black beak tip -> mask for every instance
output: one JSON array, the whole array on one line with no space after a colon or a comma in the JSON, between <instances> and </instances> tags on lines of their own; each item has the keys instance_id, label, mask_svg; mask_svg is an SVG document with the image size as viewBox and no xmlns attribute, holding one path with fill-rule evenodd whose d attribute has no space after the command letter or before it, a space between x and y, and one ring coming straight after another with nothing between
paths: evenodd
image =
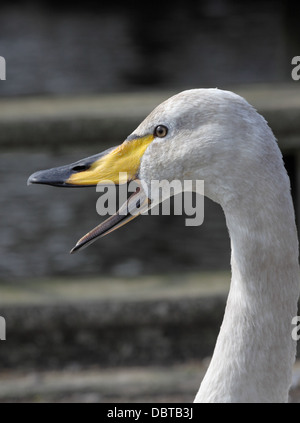
<instances>
[{"instance_id":1,"label":"black beak tip","mask_svg":"<svg viewBox=\"0 0 300 423\"><path fill-rule=\"evenodd\" d=\"M56 169L51 169L47 170L44 170L36 172L29 177L27 183L27 185L38 184L48 185L61 187L65 187L72 186L65 182L69 177L70 175L70 171L64 171L66 170L60 172Z\"/></svg>"},{"instance_id":2,"label":"black beak tip","mask_svg":"<svg viewBox=\"0 0 300 423\"><path fill-rule=\"evenodd\" d=\"M74 254L77 250L78 252L79 247L78 249L78 246L73 247L70 251L70 254Z\"/></svg>"},{"instance_id":3,"label":"black beak tip","mask_svg":"<svg viewBox=\"0 0 300 423\"><path fill-rule=\"evenodd\" d=\"M37 184L40 183L40 179L38 177L39 172L37 172L33 174L28 178L27 183L28 186L33 184Z\"/></svg>"}]
</instances>

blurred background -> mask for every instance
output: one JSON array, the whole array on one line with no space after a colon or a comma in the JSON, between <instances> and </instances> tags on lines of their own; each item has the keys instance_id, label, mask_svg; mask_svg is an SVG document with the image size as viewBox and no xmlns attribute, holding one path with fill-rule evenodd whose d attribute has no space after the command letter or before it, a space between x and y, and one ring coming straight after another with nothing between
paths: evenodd
<instances>
[{"instance_id":1,"label":"blurred background","mask_svg":"<svg viewBox=\"0 0 300 423\"><path fill-rule=\"evenodd\" d=\"M16 0L8 2L4 0L0 6L0 55L6 59L6 81L0 81L0 208L0 315L7 319L7 340L0 343L0 401L192 401L213 350L224 309L230 278L230 244L223 214L219 206L206 199L204 225L194 228L184 226L185 216L148 216L142 217L76 255L69 255L69 251L80 237L101 221L95 207L99 194L93 189L60 189L43 186L26 186L27 178L37 170L67 164L121 143L157 104L181 90L199 87L216 87L235 91L246 97L267 119L279 141L290 176L297 217L299 212L300 81L292 80L292 57L300 55L299 1L269 0L236 2L232 0L200 0L164 2L102 1L69 2ZM295 371L292 400L299 401L299 371Z\"/></svg>"}]
</instances>

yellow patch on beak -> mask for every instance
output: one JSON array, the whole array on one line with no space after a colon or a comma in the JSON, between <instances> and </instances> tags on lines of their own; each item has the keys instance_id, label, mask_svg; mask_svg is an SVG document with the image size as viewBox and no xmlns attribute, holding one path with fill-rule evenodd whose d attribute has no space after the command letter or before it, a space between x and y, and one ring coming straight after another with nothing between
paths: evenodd
<instances>
[{"instance_id":1,"label":"yellow patch on beak","mask_svg":"<svg viewBox=\"0 0 300 423\"><path fill-rule=\"evenodd\" d=\"M134 179L136 177L140 164L141 159L148 145L153 141L154 137L152 134L147 136L124 142L106 155L97 160L86 170L72 174L66 182L72 185L96 185L99 183L109 183L122 184ZM123 174L127 172L127 176ZM119 176L121 172L123 175Z\"/></svg>"}]
</instances>

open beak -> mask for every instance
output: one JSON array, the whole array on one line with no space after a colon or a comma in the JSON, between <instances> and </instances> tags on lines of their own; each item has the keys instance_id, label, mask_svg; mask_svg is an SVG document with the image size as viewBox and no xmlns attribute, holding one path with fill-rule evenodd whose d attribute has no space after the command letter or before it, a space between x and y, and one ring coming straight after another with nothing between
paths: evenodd
<instances>
[{"instance_id":1,"label":"open beak","mask_svg":"<svg viewBox=\"0 0 300 423\"><path fill-rule=\"evenodd\" d=\"M125 204L123 204L117 212L91 231L78 241L76 245L70 252L73 253L95 241L97 238L102 237L115 230L132 220L147 210L150 206L150 201L143 189L138 177L138 172L142 156L148 146L154 139L153 135L141 137L137 137L131 140L127 140L119 146L111 148L97 155L84 159L72 164L47 170L35 172L28 180L28 184L44 184L62 187L78 187L95 186L99 184L123 184L135 180L138 186L136 192L131 195Z\"/></svg>"},{"instance_id":2,"label":"open beak","mask_svg":"<svg viewBox=\"0 0 300 423\"><path fill-rule=\"evenodd\" d=\"M120 208L118 211L103 222L80 239L75 246L71 251L71 254L77 251L82 248L84 248L94 242L97 238L102 237L110 233L129 222L144 212L147 211L151 203L144 191L140 183L138 181L138 188Z\"/></svg>"}]
</instances>

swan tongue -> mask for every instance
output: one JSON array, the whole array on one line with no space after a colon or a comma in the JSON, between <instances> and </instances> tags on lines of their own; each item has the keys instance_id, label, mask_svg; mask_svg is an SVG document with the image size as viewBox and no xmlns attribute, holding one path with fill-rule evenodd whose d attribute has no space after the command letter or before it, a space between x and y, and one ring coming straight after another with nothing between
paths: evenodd
<instances>
[{"instance_id":1,"label":"swan tongue","mask_svg":"<svg viewBox=\"0 0 300 423\"><path fill-rule=\"evenodd\" d=\"M120 208L116 213L111 216L99 225L93 229L80 239L75 246L70 252L72 254L81 249L85 248L92 243L98 238L104 237L106 235L114 231L132 220L148 210L150 206L150 201L142 187L140 183L137 180L138 185L137 189L129 198Z\"/></svg>"}]
</instances>

